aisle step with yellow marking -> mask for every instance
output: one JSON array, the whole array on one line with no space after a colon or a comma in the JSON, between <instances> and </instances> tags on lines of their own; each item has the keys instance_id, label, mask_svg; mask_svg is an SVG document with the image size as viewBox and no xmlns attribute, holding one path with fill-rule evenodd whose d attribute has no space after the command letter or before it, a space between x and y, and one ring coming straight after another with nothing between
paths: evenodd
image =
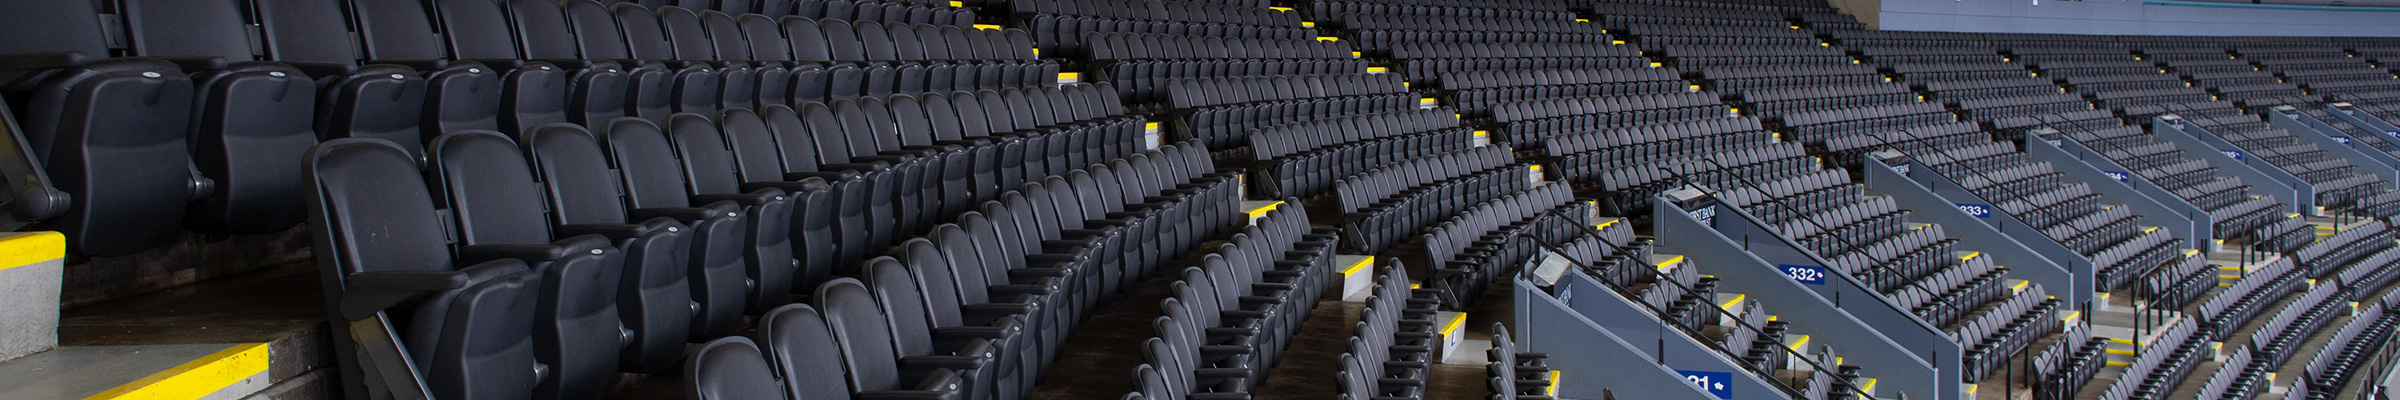
<instances>
[{"instance_id":1,"label":"aisle step with yellow marking","mask_svg":"<svg viewBox=\"0 0 2400 400\"><path fill-rule=\"evenodd\" d=\"M271 354L267 343L118 346L71 346L35 354L0 364L0 396L6 399L80 399L93 400L146 399L241 399L271 386L268 374Z\"/></svg>"},{"instance_id":2,"label":"aisle step with yellow marking","mask_svg":"<svg viewBox=\"0 0 2400 400\"><path fill-rule=\"evenodd\" d=\"M1340 298L1346 301L1363 301L1371 293L1371 289L1375 281L1373 264L1375 257L1367 255L1336 255L1334 264L1346 266L1341 272L1343 280Z\"/></svg>"},{"instance_id":3,"label":"aisle step with yellow marking","mask_svg":"<svg viewBox=\"0 0 2400 400\"><path fill-rule=\"evenodd\" d=\"M1652 262L1656 269L1662 272L1670 271L1686 262L1686 257L1682 255L1664 254L1652 254Z\"/></svg>"},{"instance_id":4,"label":"aisle step with yellow marking","mask_svg":"<svg viewBox=\"0 0 2400 400\"><path fill-rule=\"evenodd\" d=\"M1462 346L1468 333L1464 328L1469 313L1461 312L1439 311L1435 316L1434 324L1441 329L1435 333L1441 336L1442 354L1436 359L1447 360Z\"/></svg>"}]
</instances>

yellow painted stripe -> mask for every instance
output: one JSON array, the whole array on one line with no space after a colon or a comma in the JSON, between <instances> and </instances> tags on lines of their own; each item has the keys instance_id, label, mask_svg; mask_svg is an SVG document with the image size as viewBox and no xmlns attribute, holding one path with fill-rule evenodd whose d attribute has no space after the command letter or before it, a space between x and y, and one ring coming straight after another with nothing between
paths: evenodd
<instances>
[{"instance_id":1,"label":"yellow painted stripe","mask_svg":"<svg viewBox=\"0 0 2400 400\"><path fill-rule=\"evenodd\" d=\"M1420 99L1420 104L1437 104L1438 100L1434 98L1427 97Z\"/></svg>"},{"instance_id":2,"label":"yellow painted stripe","mask_svg":"<svg viewBox=\"0 0 2400 400\"><path fill-rule=\"evenodd\" d=\"M1878 381L1874 378L1868 378L1866 383L1861 387L1861 391L1866 394L1872 395Z\"/></svg>"},{"instance_id":3,"label":"yellow painted stripe","mask_svg":"<svg viewBox=\"0 0 2400 400\"><path fill-rule=\"evenodd\" d=\"M1488 131L1482 130L1473 131L1473 135L1479 137L1488 136Z\"/></svg>"},{"instance_id":4,"label":"yellow painted stripe","mask_svg":"<svg viewBox=\"0 0 2400 400\"><path fill-rule=\"evenodd\" d=\"M987 24L975 24L971 26L978 29L989 30L998 30L1002 28L999 25Z\"/></svg>"},{"instance_id":5,"label":"yellow painted stripe","mask_svg":"<svg viewBox=\"0 0 2400 400\"><path fill-rule=\"evenodd\" d=\"M37 231L20 233L5 237L0 237L0 270L33 264L46 261L62 259L64 255L64 241L62 233L51 231Z\"/></svg>"},{"instance_id":6,"label":"yellow painted stripe","mask_svg":"<svg viewBox=\"0 0 2400 400\"><path fill-rule=\"evenodd\" d=\"M1661 68L1662 64L1657 62L1651 62L1647 64L1649 65L1647 66L1655 68L1660 66Z\"/></svg>"},{"instance_id":7,"label":"yellow painted stripe","mask_svg":"<svg viewBox=\"0 0 2400 400\"><path fill-rule=\"evenodd\" d=\"M1305 27L1314 27L1317 25L1312 21L1302 21L1302 26Z\"/></svg>"},{"instance_id":8,"label":"yellow painted stripe","mask_svg":"<svg viewBox=\"0 0 2400 400\"><path fill-rule=\"evenodd\" d=\"M1353 51L1352 54L1354 58L1363 56L1363 52Z\"/></svg>"},{"instance_id":9,"label":"yellow painted stripe","mask_svg":"<svg viewBox=\"0 0 2400 400\"><path fill-rule=\"evenodd\" d=\"M1384 67L1370 67L1367 69L1367 73L1383 73L1388 72L1388 69Z\"/></svg>"},{"instance_id":10,"label":"yellow painted stripe","mask_svg":"<svg viewBox=\"0 0 2400 400\"><path fill-rule=\"evenodd\" d=\"M1731 298L1717 305L1721 308L1729 310L1732 309L1746 299L1746 294L1737 293Z\"/></svg>"},{"instance_id":11,"label":"yellow painted stripe","mask_svg":"<svg viewBox=\"0 0 2400 400\"><path fill-rule=\"evenodd\" d=\"M1145 129L1151 131L1155 131L1159 129L1159 122L1147 122L1145 128Z\"/></svg>"},{"instance_id":12,"label":"yellow painted stripe","mask_svg":"<svg viewBox=\"0 0 2400 400\"><path fill-rule=\"evenodd\" d=\"M2062 323L2072 323L2080 317L2081 312L2079 309L2078 311L2074 311L2061 318Z\"/></svg>"},{"instance_id":13,"label":"yellow painted stripe","mask_svg":"<svg viewBox=\"0 0 2400 400\"><path fill-rule=\"evenodd\" d=\"M1079 73L1071 72L1063 72L1058 74L1058 79L1062 81L1075 80L1080 80L1080 76Z\"/></svg>"},{"instance_id":14,"label":"yellow painted stripe","mask_svg":"<svg viewBox=\"0 0 2400 400\"><path fill-rule=\"evenodd\" d=\"M1976 257L1980 256L1980 252L1969 252L1968 254L1960 257L1960 261L1970 261Z\"/></svg>"},{"instance_id":15,"label":"yellow painted stripe","mask_svg":"<svg viewBox=\"0 0 2400 400\"><path fill-rule=\"evenodd\" d=\"M1540 165L1528 165L1529 172L1537 176L1542 173L1542 169Z\"/></svg>"},{"instance_id":16,"label":"yellow painted stripe","mask_svg":"<svg viewBox=\"0 0 2400 400\"><path fill-rule=\"evenodd\" d=\"M2138 344L2133 341L2128 339L2112 338L2107 338L2108 341L2112 342L2130 344Z\"/></svg>"},{"instance_id":17,"label":"yellow painted stripe","mask_svg":"<svg viewBox=\"0 0 2400 400\"><path fill-rule=\"evenodd\" d=\"M1621 45L1626 44L1626 42L1622 40L1613 40L1610 42L1614 45Z\"/></svg>"},{"instance_id":18,"label":"yellow painted stripe","mask_svg":"<svg viewBox=\"0 0 2400 400\"><path fill-rule=\"evenodd\" d=\"M2120 367L2127 367L2131 365L2125 362L2113 361L2107 361L2106 364L2107 366Z\"/></svg>"},{"instance_id":19,"label":"yellow painted stripe","mask_svg":"<svg viewBox=\"0 0 2400 400\"><path fill-rule=\"evenodd\" d=\"M1445 337L1464 333L1463 326L1468 318L1468 313L1464 312L1460 312L1453 317L1443 328L1441 332Z\"/></svg>"},{"instance_id":20,"label":"yellow painted stripe","mask_svg":"<svg viewBox=\"0 0 2400 400\"><path fill-rule=\"evenodd\" d=\"M1609 219L1595 226L1596 229L1604 229L1622 221L1622 219Z\"/></svg>"},{"instance_id":21,"label":"yellow painted stripe","mask_svg":"<svg viewBox=\"0 0 2400 400\"><path fill-rule=\"evenodd\" d=\"M2154 227L2149 227L2143 230L2145 234L2154 232L2158 231L2161 227L2157 227L2153 226Z\"/></svg>"},{"instance_id":22,"label":"yellow painted stripe","mask_svg":"<svg viewBox=\"0 0 2400 400\"><path fill-rule=\"evenodd\" d=\"M1665 270L1676 264L1680 263L1685 260L1685 256L1681 255L1674 255L1666 260L1654 263L1654 266L1658 269Z\"/></svg>"},{"instance_id":23,"label":"yellow painted stripe","mask_svg":"<svg viewBox=\"0 0 2400 400\"><path fill-rule=\"evenodd\" d=\"M1802 351L1811 338L1809 335L1796 335L1796 340L1795 340L1789 344L1789 348L1795 351Z\"/></svg>"},{"instance_id":24,"label":"yellow painted stripe","mask_svg":"<svg viewBox=\"0 0 2400 400\"><path fill-rule=\"evenodd\" d=\"M1372 265L1374 258L1373 256L1365 256L1360 260L1347 267L1342 271L1342 275L1347 276L1355 274Z\"/></svg>"},{"instance_id":25,"label":"yellow painted stripe","mask_svg":"<svg viewBox=\"0 0 2400 400\"><path fill-rule=\"evenodd\" d=\"M2012 293L2022 291L2030 285L2030 281L2019 281L2011 287Z\"/></svg>"},{"instance_id":26,"label":"yellow painted stripe","mask_svg":"<svg viewBox=\"0 0 2400 400\"><path fill-rule=\"evenodd\" d=\"M1577 18L1576 21L1579 22L1590 22L1590 20L1589 19L1581 18Z\"/></svg>"},{"instance_id":27,"label":"yellow painted stripe","mask_svg":"<svg viewBox=\"0 0 2400 400\"><path fill-rule=\"evenodd\" d=\"M1271 10L1285 12L1293 11L1293 9L1289 7L1269 7Z\"/></svg>"},{"instance_id":28,"label":"yellow painted stripe","mask_svg":"<svg viewBox=\"0 0 2400 400\"><path fill-rule=\"evenodd\" d=\"M952 7L962 7L964 6L963 2L959 1L951 1L947 3Z\"/></svg>"},{"instance_id":29,"label":"yellow painted stripe","mask_svg":"<svg viewBox=\"0 0 2400 400\"><path fill-rule=\"evenodd\" d=\"M1039 52L1040 52L1039 48L1032 48L1031 50L1034 55L1039 56Z\"/></svg>"},{"instance_id":30,"label":"yellow painted stripe","mask_svg":"<svg viewBox=\"0 0 2400 400\"><path fill-rule=\"evenodd\" d=\"M1250 218L1258 218L1269 212L1278 208L1284 203L1281 201L1276 201L1248 210L1247 213Z\"/></svg>"},{"instance_id":31,"label":"yellow painted stripe","mask_svg":"<svg viewBox=\"0 0 2400 400\"><path fill-rule=\"evenodd\" d=\"M2106 349L2105 351L2112 354L2131 355L2135 354L2132 350L2116 349Z\"/></svg>"},{"instance_id":32,"label":"yellow painted stripe","mask_svg":"<svg viewBox=\"0 0 2400 400\"><path fill-rule=\"evenodd\" d=\"M268 344L263 343L238 344L231 347L86 398L86 400L147 399L198 399L266 371L269 364Z\"/></svg>"},{"instance_id":33,"label":"yellow painted stripe","mask_svg":"<svg viewBox=\"0 0 2400 400\"><path fill-rule=\"evenodd\" d=\"M2198 254L2200 250L2194 249L2187 249L2184 254L2187 257L2193 256Z\"/></svg>"},{"instance_id":34,"label":"yellow painted stripe","mask_svg":"<svg viewBox=\"0 0 2400 400\"><path fill-rule=\"evenodd\" d=\"M1339 37L1329 36L1321 36L1316 39L1322 41L1339 41Z\"/></svg>"},{"instance_id":35,"label":"yellow painted stripe","mask_svg":"<svg viewBox=\"0 0 2400 400\"><path fill-rule=\"evenodd\" d=\"M1554 369L1548 373L1548 379L1550 384L1546 389L1546 394L1555 398L1560 387L1561 373L1559 370Z\"/></svg>"},{"instance_id":36,"label":"yellow painted stripe","mask_svg":"<svg viewBox=\"0 0 2400 400\"><path fill-rule=\"evenodd\" d=\"M1413 290L1417 289L1421 289L1422 287L1420 283L1411 283L1409 288Z\"/></svg>"}]
</instances>

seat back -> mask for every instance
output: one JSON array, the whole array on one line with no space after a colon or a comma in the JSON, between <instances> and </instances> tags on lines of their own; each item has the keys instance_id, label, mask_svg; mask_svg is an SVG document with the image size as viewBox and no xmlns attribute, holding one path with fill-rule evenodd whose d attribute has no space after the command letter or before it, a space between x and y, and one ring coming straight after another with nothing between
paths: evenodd
<instances>
[{"instance_id":1,"label":"seat back","mask_svg":"<svg viewBox=\"0 0 2400 400\"><path fill-rule=\"evenodd\" d=\"M387 142L365 139L337 139L310 150L303 167L313 193L307 203L330 313L343 322L367 320L387 310L408 311L392 317L382 336L372 332L347 332L358 324L336 323L336 344L345 379L354 390L369 386L381 392L463 398L469 393L528 393L537 381L531 333L537 293L532 272L516 261L498 261L456 270L447 247L447 236L417 166L416 157ZM389 280L359 280L362 274L446 273L469 282L462 288L428 293L388 289L351 293L352 285L375 285ZM412 368L413 372L394 372L393 367Z\"/></svg>"},{"instance_id":2,"label":"seat back","mask_svg":"<svg viewBox=\"0 0 2400 400\"><path fill-rule=\"evenodd\" d=\"M151 59L117 58L88 62L43 76L26 98L11 98L28 163L40 162L57 189L67 195L64 201L32 201L20 214L57 216L34 226L39 230L56 230L66 235L69 253L100 256L126 255L155 247L175 238L187 202L207 192L205 184L190 173L190 159L185 138L195 89L173 64ZM0 17L0 34L9 35L9 43L0 45L0 52L75 52L78 56L61 56L60 60L81 60L112 56L99 23L99 10L90 2L27 4ZM14 81L20 76L0 73L0 81Z\"/></svg>"},{"instance_id":3,"label":"seat back","mask_svg":"<svg viewBox=\"0 0 2400 400\"><path fill-rule=\"evenodd\" d=\"M517 145L507 136L491 131L470 130L444 134L429 145L428 152L432 173L428 175L437 181L432 187L438 202L451 208L463 244L546 244L552 241L551 223L545 211L542 189Z\"/></svg>"},{"instance_id":4,"label":"seat back","mask_svg":"<svg viewBox=\"0 0 2400 400\"><path fill-rule=\"evenodd\" d=\"M686 398L693 400L751 400L790 399L785 381L768 361L766 354L750 339L736 336L717 339L704 345L690 356L685 368L685 380Z\"/></svg>"},{"instance_id":5,"label":"seat back","mask_svg":"<svg viewBox=\"0 0 2400 400\"><path fill-rule=\"evenodd\" d=\"M852 387L865 390L895 389L900 383L898 372L898 349L894 347L893 332L884 312L874 296L864 284L852 278L839 278L818 287L813 298L819 309L825 310L824 316L838 344L844 365L849 372L848 381Z\"/></svg>"},{"instance_id":6,"label":"seat back","mask_svg":"<svg viewBox=\"0 0 2400 400\"><path fill-rule=\"evenodd\" d=\"M807 304L791 304L772 310L760 318L756 334L775 370L785 378L784 382L789 392L799 399L842 399L851 396L845 377L843 354L824 318L816 309Z\"/></svg>"},{"instance_id":7,"label":"seat back","mask_svg":"<svg viewBox=\"0 0 2400 400\"><path fill-rule=\"evenodd\" d=\"M188 1L122 0L120 5L136 56L217 56L236 63L221 71L193 71L198 97L187 138L194 164L202 175L218 183L213 193L190 206L184 224L197 231L215 233L265 234L286 230L302 221L300 165L293 161L318 141L313 122L317 104L316 84L300 70L279 64L247 62L254 59L242 5L234 1Z\"/></svg>"},{"instance_id":8,"label":"seat back","mask_svg":"<svg viewBox=\"0 0 2400 400\"><path fill-rule=\"evenodd\" d=\"M632 208L688 207L692 205L683 167L676 159L674 146L658 126L647 120L631 117L611 121L610 128L603 136L610 156L622 177L620 183L626 191L626 198Z\"/></svg>"}]
</instances>

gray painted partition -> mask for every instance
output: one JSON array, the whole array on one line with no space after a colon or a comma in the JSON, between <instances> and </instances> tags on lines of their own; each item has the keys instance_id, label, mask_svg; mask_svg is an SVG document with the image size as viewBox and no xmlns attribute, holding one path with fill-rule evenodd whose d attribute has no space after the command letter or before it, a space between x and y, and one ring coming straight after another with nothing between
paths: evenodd
<instances>
[{"instance_id":1,"label":"gray painted partition","mask_svg":"<svg viewBox=\"0 0 2400 400\"><path fill-rule=\"evenodd\" d=\"M1558 282L1566 293L1573 293L1564 301L1569 307L1627 343L1652 343L1654 360L1671 369L1682 370L1722 372L1732 377L1729 388L1735 399L1782 398L1784 392L1762 377L1748 371L1728 355L1697 341L1658 319L1643 306L1616 294L1604 284L1586 274L1570 273Z\"/></svg>"},{"instance_id":2,"label":"gray painted partition","mask_svg":"<svg viewBox=\"0 0 2400 400\"><path fill-rule=\"evenodd\" d=\"M1684 381L1679 373L1657 361L1649 352L1637 349L1654 347L1650 343L1634 344L1601 328L1600 324L1570 308L1568 304L1521 277L1513 279L1515 342L1521 351L1547 353L1545 363L1560 375L1557 393L1561 398L1582 399L1602 399L1605 390L1621 399L1670 399L1711 400L1716 398ZM1586 296L1603 297L1618 297L1609 293L1593 293ZM1574 293L1569 291L1565 296L1572 300Z\"/></svg>"},{"instance_id":3,"label":"gray painted partition","mask_svg":"<svg viewBox=\"0 0 2400 400\"><path fill-rule=\"evenodd\" d=\"M2223 150L2240 149L2199 127L2183 123L2180 118L2169 115L2153 117L2151 125L2152 135L2172 143L2222 171L2240 177L2254 188L2277 196L2281 203L2293 206L2286 212L2309 212L2313 210L2314 190L2309 184L2271 165L2252 157L2237 159L2224 155Z\"/></svg>"},{"instance_id":4,"label":"gray painted partition","mask_svg":"<svg viewBox=\"0 0 2400 400\"><path fill-rule=\"evenodd\" d=\"M1744 294L1762 302L1767 312L1790 324L1792 331L1811 335L1811 342L1832 345L1850 365L1862 366L1861 376L1878 379L1877 390L1886 393L1900 393L1909 398L1923 398L1951 386L1941 384L1933 365L1922 359L1802 284L1791 279L1771 264L1750 254L1714 230L1685 214L1654 207L1653 231L1658 243L1655 253L1684 255L1692 265L1701 266L1716 277L1721 292ZM1880 398L1893 398L1897 396L1877 394Z\"/></svg>"},{"instance_id":5,"label":"gray painted partition","mask_svg":"<svg viewBox=\"0 0 2400 400\"><path fill-rule=\"evenodd\" d=\"M1911 218L1944 217L1947 212L1923 213L1914 210L1948 207L1966 217L1959 226L1950 226L1951 222L1941 222L1952 236L1958 236L1963 242L1981 245L1987 241L1981 234L1988 230L2010 240L2059 268L2065 279L2041 280L2019 277L2041 283L2047 288L2067 288L2079 292L2092 292L2096 284L2096 267L2088 258L2066 247L2016 216L2002 211L1992 202L1928 168L1904 168L1908 172L1893 177L1913 184L1935 199L1931 204L1910 204L1919 198L1914 194L1895 196L1902 208L1912 210ZM1985 208L1987 218L1978 218L1963 212L1966 203ZM1899 189L1894 187L1878 187L1877 177L1885 175L1869 172L1869 191ZM2012 276L2018 272L2015 264L2000 263L2010 267ZM1962 227L1967 229L1974 232L1960 232ZM2062 214L2059 218L2075 218ZM2061 282L2068 286L2056 286Z\"/></svg>"},{"instance_id":6,"label":"gray painted partition","mask_svg":"<svg viewBox=\"0 0 2400 400\"><path fill-rule=\"evenodd\" d=\"M1866 325L1879 328L1887 338L1920 359L1934 365L1938 382L1963 382L1961 358L1964 349L1938 327L1930 324L1881 294L1843 273L1827 273L1826 284L1810 288L1821 298L1830 299L1836 308L1841 308ZM1767 263L1816 266L1821 267L1831 264L1771 230L1758 218L1739 208L1718 205L1711 226L1724 237L1739 244L1741 248ZM1933 400L1956 400L1968 397L1962 390L1936 390ZM1658 209L1680 209L1660 198L1657 202Z\"/></svg>"},{"instance_id":7,"label":"gray painted partition","mask_svg":"<svg viewBox=\"0 0 2400 400\"><path fill-rule=\"evenodd\" d=\"M2122 204L2143 218L2145 224L2163 227L2174 237L2185 241L2187 250L2203 246L2204 238L2212 238L2213 220L2208 213L2115 162L2090 151L2072 138L2062 136L2055 142L2028 134L2023 147L2031 160L2049 162L2064 180L2084 183L2105 200ZM2117 180L2116 174L2124 175L2124 180Z\"/></svg>"},{"instance_id":8,"label":"gray painted partition","mask_svg":"<svg viewBox=\"0 0 2400 400\"><path fill-rule=\"evenodd\" d=\"M2385 134L2376 136L2380 139L2385 139L2400 143L2400 127L2393 124L2369 113L2355 110L2351 104L2343 102L2325 104L2324 107L2338 117L2362 128L2380 131Z\"/></svg>"},{"instance_id":9,"label":"gray painted partition","mask_svg":"<svg viewBox=\"0 0 2400 400\"><path fill-rule=\"evenodd\" d=\"M2381 177L2384 182L2400 182L2400 160L2356 140L2381 140L2349 138L2345 133L2310 116L2295 112L2287 113L2277 109L2268 113L2268 120L2272 126L2286 130L2306 143L2315 144L2329 153Z\"/></svg>"},{"instance_id":10,"label":"gray painted partition","mask_svg":"<svg viewBox=\"0 0 2400 400\"><path fill-rule=\"evenodd\" d=\"M2087 260L2074 271L2055 263L2021 242L1964 212L1954 203L1929 190L1895 170L1906 165L1878 168L1882 160L1871 160L1864 169L1867 194L1891 196L1902 209L1911 210L1907 217L1914 222L1928 222L1942 225L1946 234L1961 241L1960 248L1979 251L1982 257L1991 257L1995 265L2007 267L2007 277L2038 283L2073 307L2080 308L2093 297L2093 276ZM2019 222L2021 229L2032 230Z\"/></svg>"}]
</instances>

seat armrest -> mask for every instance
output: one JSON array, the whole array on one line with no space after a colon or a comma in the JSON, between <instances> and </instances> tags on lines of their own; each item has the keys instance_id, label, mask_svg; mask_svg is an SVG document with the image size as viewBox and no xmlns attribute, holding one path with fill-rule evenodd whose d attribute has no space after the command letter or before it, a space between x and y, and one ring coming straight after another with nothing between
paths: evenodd
<instances>
[{"instance_id":1,"label":"seat armrest","mask_svg":"<svg viewBox=\"0 0 2400 400\"><path fill-rule=\"evenodd\" d=\"M378 64L387 64L403 66L420 71L434 71L447 68L450 64L448 60L434 59L404 59L400 60L374 60L373 63Z\"/></svg>"},{"instance_id":2,"label":"seat armrest","mask_svg":"<svg viewBox=\"0 0 2400 400\"><path fill-rule=\"evenodd\" d=\"M353 321L364 319L425 292L455 290L467 287L479 281L495 279L511 275L530 274L530 270L524 262L512 259L504 259L480 263L450 271L373 271L354 273L344 276L344 285L339 312L346 318Z\"/></svg>"},{"instance_id":3,"label":"seat armrest","mask_svg":"<svg viewBox=\"0 0 2400 400\"><path fill-rule=\"evenodd\" d=\"M458 250L458 260L462 263L480 263L494 260L511 259L523 261L529 264L554 261L570 257L575 249L550 245L500 244L498 245L475 245L461 246Z\"/></svg>"},{"instance_id":4,"label":"seat armrest","mask_svg":"<svg viewBox=\"0 0 2400 400\"><path fill-rule=\"evenodd\" d=\"M753 207L774 202L786 197L783 191L770 188L763 188L759 190L745 193L700 194L691 196L695 203L731 202L746 207Z\"/></svg>"},{"instance_id":5,"label":"seat armrest","mask_svg":"<svg viewBox=\"0 0 2400 400\"><path fill-rule=\"evenodd\" d=\"M688 225L696 221L701 221L716 218L725 217L736 210L714 208L684 207L682 208L643 208L631 210L629 214L632 218L643 219L664 218L682 222Z\"/></svg>"},{"instance_id":6,"label":"seat armrest","mask_svg":"<svg viewBox=\"0 0 2400 400\"><path fill-rule=\"evenodd\" d=\"M596 235L614 240L625 240L646 237L666 232L680 232L685 227L681 224L665 218L653 218L638 224L570 224L558 226L555 230L556 234L564 236Z\"/></svg>"},{"instance_id":7,"label":"seat armrest","mask_svg":"<svg viewBox=\"0 0 2400 400\"><path fill-rule=\"evenodd\" d=\"M50 69L77 66L87 63L92 58L79 52L65 51L37 51L35 52L12 52L0 53L0 70L33 70Z\"/></svg>"},{"instance_id":8,"label":"seat armrest","mask_svg":"<svg viewBox=\"0 0 2400 400\"><path fill-rule=\"evenodd\" d=\"M772 189L787 193L796 193L831 190L825 179L814 177L803 177L787 181L746 182L742 184L744 190L755 192L761 190Z\"/></svg>"},{"instance_id":9,"label":"seat armrest","mask_svg":"<svg viewBox=\"0 0 2400 400\"><path fill-rule=\"evenodd\" d=\"M865 163L854 162L850 163L844 163L822 164L820 168L830 170L849 171L860 174L877 171L886 170L891 167L889 164L880 162L867 162Z\"/></svg>"},{"instance_id":10,"label":"seat armrest","mask_svg":"<svg viewBox=\"0 0 2400 400\"><path fill-rule=\"evenodd\" d=\"M173 63L179 68L187 72L225 70L229 62L222 57L206 56L167 56L165 57L152 57Z\"/></svg>"}]
</instances>

